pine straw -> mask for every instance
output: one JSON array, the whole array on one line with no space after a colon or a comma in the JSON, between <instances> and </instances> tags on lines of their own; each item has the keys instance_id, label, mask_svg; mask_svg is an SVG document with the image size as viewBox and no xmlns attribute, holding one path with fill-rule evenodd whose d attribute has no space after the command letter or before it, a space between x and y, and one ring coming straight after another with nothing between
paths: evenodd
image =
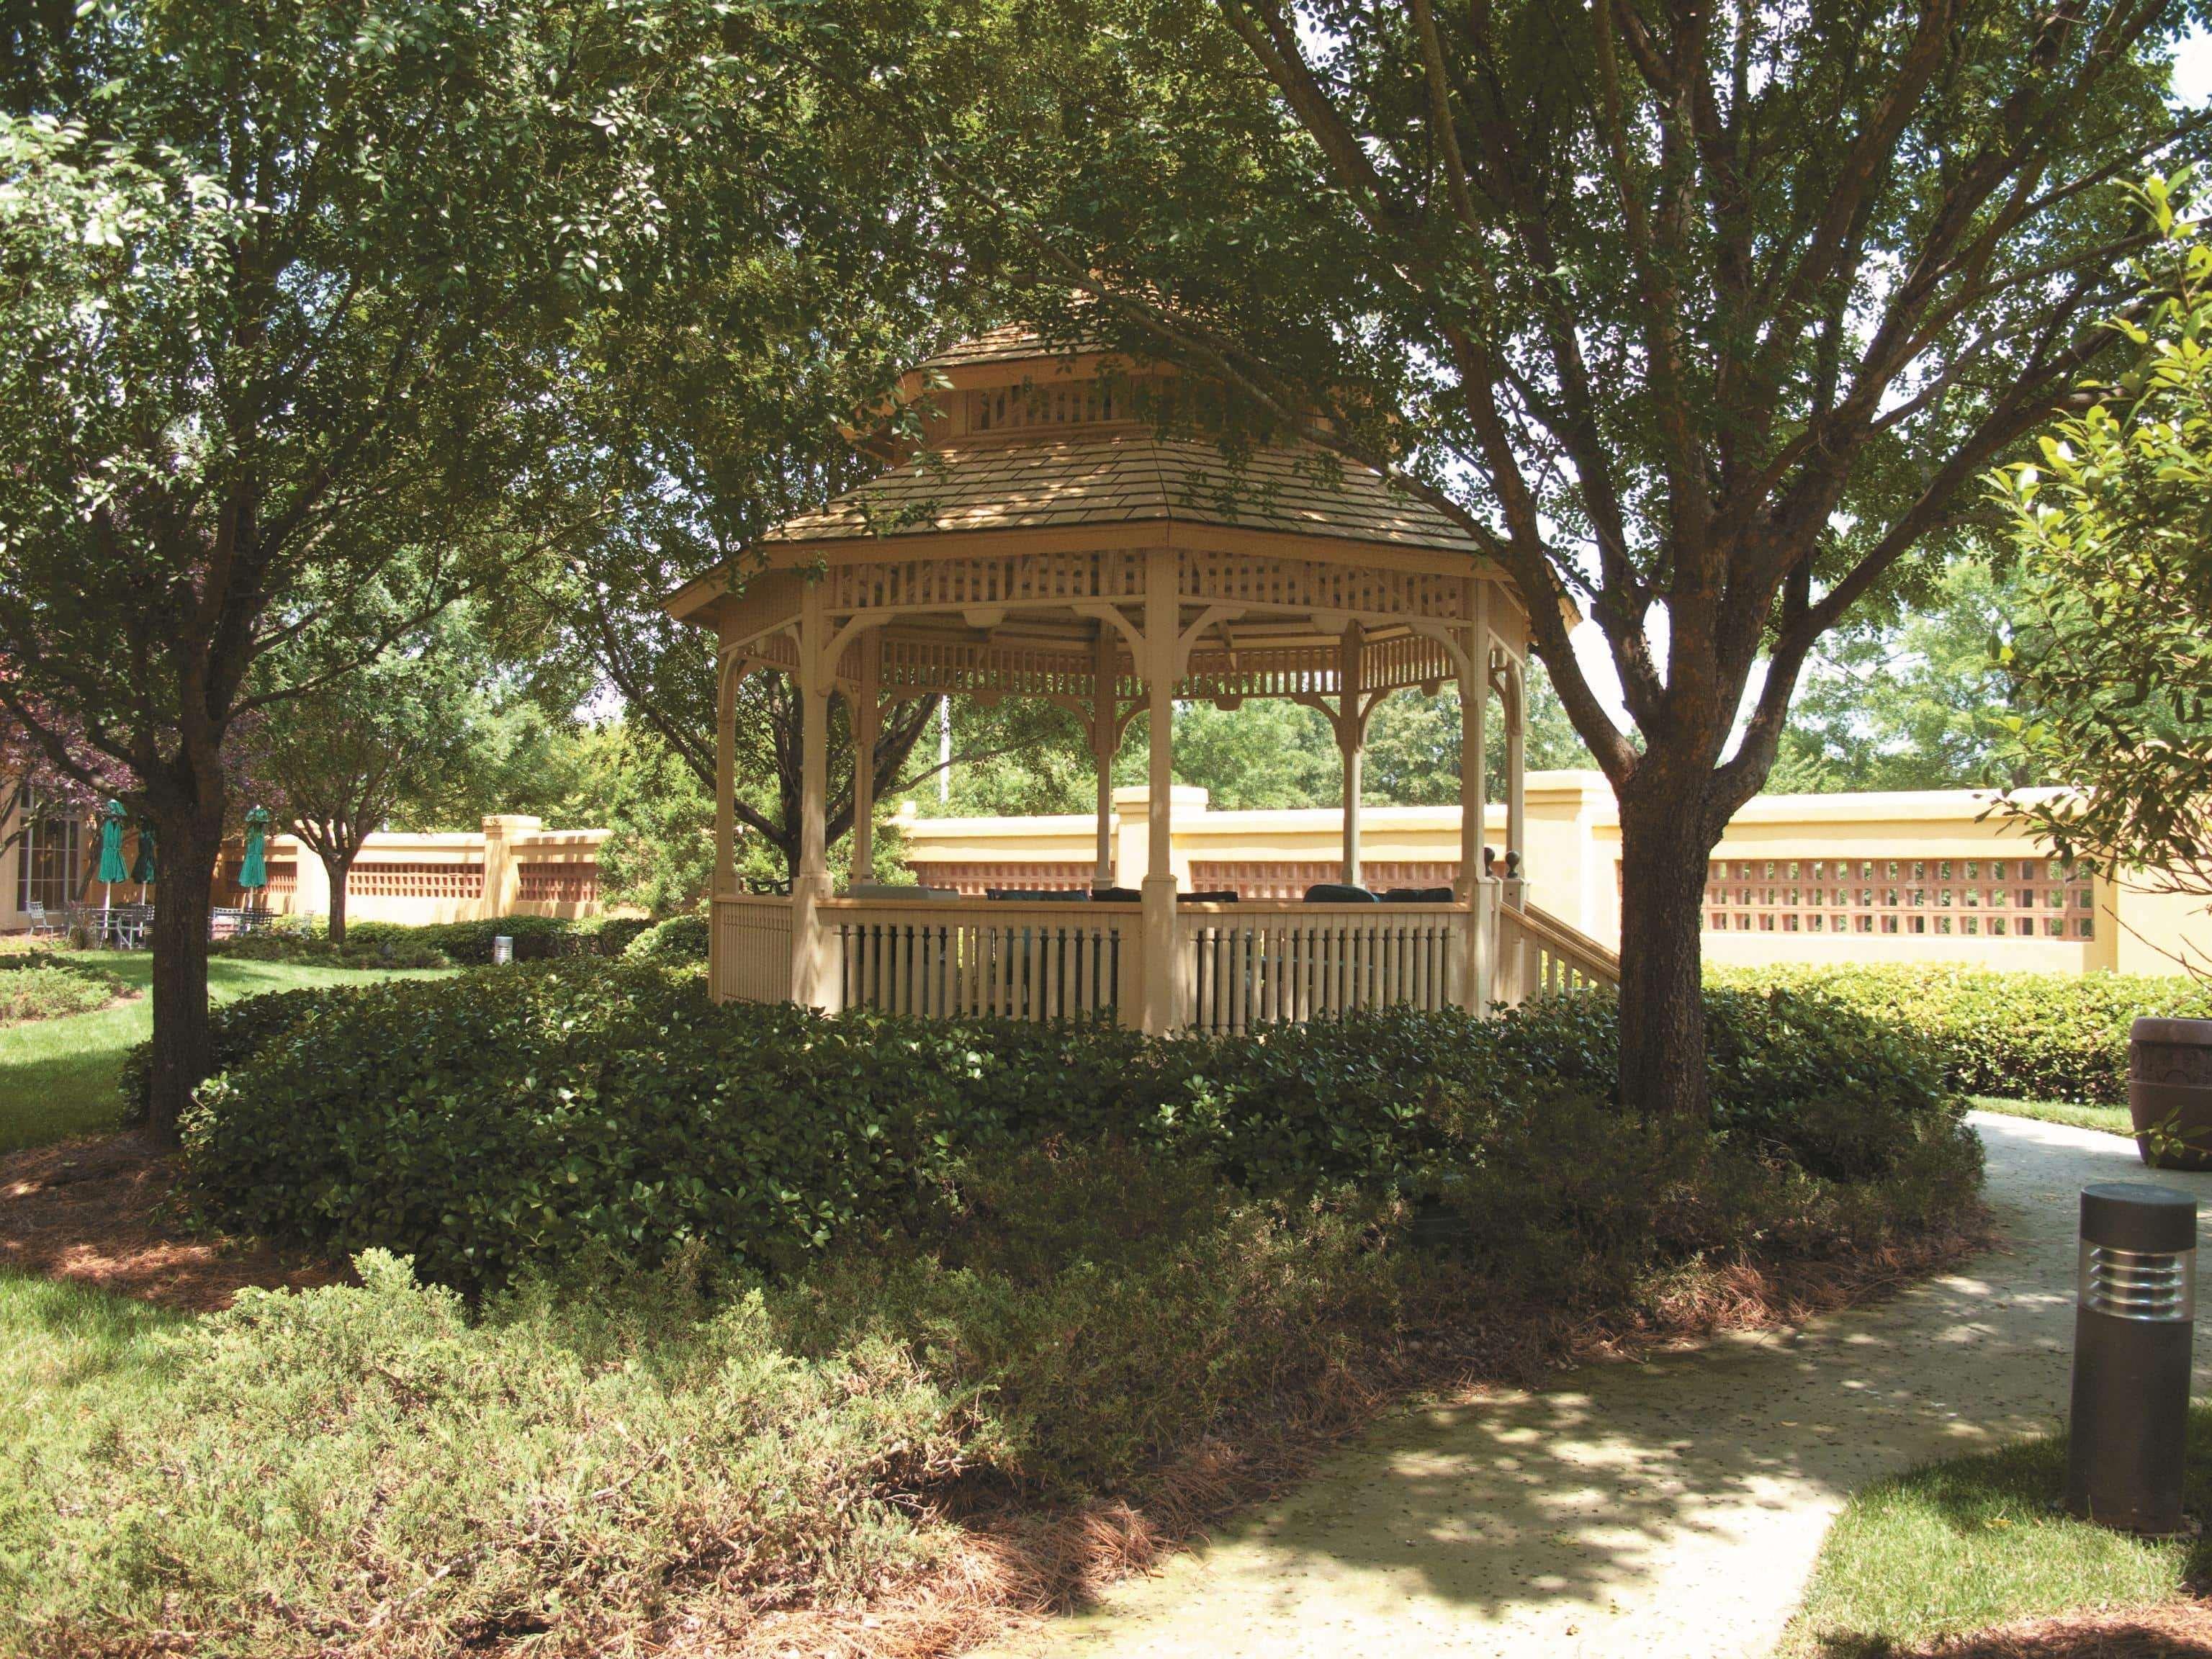
<instances>
[{"instance_id":1,"label":"pine straw","mask_svg":"<svg viewBox=\"0 0 2212 1659\"><path fill-rule=\"evenodd\" d=\"M1152 1570L1168 1554L1200 1544L1215 1523L1294 1486L1324 1454L1352 1439L1390 1406L1413 1395L1464 1404L1486 1388L1531 1385L1555 1369L1689 1349L1729 1331L1791 1328L1817 1316L1876 1301L1992 1245L1989 1213L1979 1211L1948 1231L1844 1261L1742 1261L1685 1270L1648 1309L1632 1316L1566 1316L1534 1304L1517 1304L1468 1329L1412 1334L1364 1374L1332 1373L1323 1385L1248 1413L1233 1437L1214 1439L1154 1474L1129 1495L1060 1512L1022 1511L1011 1499L968 1501L952 1493L939 1507L961 1522L964 1536L939 1569L887 1589L868 1609L746 1606L653 1632L637 1651L686 1659L949 1659L1039 1620L1091 1606L1119 1579ZM2168 1652L2212 1655L2211 1648L2111 1649L2114 1659ZM2074 1659L2076 1650L2021 1648L2022 1659ZM1984 1659L1984 1650L1944 1650L1944 1659ZM1987 1649L1985 1659L2010 1659L2014 1649Z\"/></svg>"},{"instance_id":2,"label":"pine straw","mask_svg":"<svg viewBox=\"0 0 2212 1659\"><path fill-rule=\"evenodd\" d=\"M227 1308L240 1287L303 1288L344 1280L344 1268L247 1242L231 1241L188 1229L176 1197L176 1159L141 1131L74 1138L0 1156L0 1269L65 1280L192 1313Z\"/></svg>"},{"instance_id":3,"label":"pine straw","mask_svg":"<svg viewBox=\"0 0 2212 1659\"><path fill-rule=\"evenodd\" d=\"M2117 1613L2106 1612L2037 1619L1946 1638L1923 1649L1900 1650L1885 1645L1857 1651L1836 1650L1836 1659L2196 1659L2212 1655L2212 1605L2194 1599Z\"/></svg>"}]
</instances>

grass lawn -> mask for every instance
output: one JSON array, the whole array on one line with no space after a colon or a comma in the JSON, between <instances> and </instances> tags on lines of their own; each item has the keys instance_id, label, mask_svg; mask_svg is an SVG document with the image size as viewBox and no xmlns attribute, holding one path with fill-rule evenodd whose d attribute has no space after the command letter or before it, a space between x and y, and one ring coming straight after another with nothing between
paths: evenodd
<instances>
[{"instance_id":1,"label":"grass lawn","mask_svg":"<svg viewBox=\"0 0 2212 1659\"><path fill-rule=\"evenodd\" d=\"M2132 1138L2133 1131L2129 1109L2125 1106L1976 1097L1973 1103L1979 1109L2104 1132Z\"/></svg>"},{"instance_id":2,"label":"grass lawn","mask_svg":"<svg viewBox=\"0 0 2212 1659\"><path fill-rule=\"evenodd\" d=\"M121 1109L115 1085L124 1050L149 1036L151 1018L151 997L143 994L133 1000L88 1014L0 1028L0 1152L114 1127ZM210 994L216 1001L268 992L394 977L423 977L426 974L337 969L215 957L210 963ZM99 952L96 964L144 992L151 980L150 952Z\"/></svg>"},{"instance_id":3,"label":"grass lawn","mask_svg":"<svg viewBox=\"0 0 2212 1659\"><path fill-rule=\"evenodd\" d=\"M2055 1434L1994 1452L1954 1459L1868 1486L1853 1496L1827 1535L1803 1605L1780 1650L1784 1659L1867 1659L1944 1636L2050 1614L2126 1609L2170 1601L2212 1565L2212 1548L2202 1540L2146 1540L2057 1515L2045 1506L2060 1493L2064 1471L2065 1440ZM2212 1502L2212 1404L2193 1407L2186 1491L2189 1510L2201 1515Z\"/></svg>"}]
</instances>

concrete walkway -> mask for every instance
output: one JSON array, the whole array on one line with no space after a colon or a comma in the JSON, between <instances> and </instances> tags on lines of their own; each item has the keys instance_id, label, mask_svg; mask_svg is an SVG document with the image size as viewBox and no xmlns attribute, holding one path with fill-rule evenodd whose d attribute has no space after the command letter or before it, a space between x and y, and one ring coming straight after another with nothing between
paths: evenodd
<instances>
[{"instance_id":1,"label":"concrete walkway","mask_svg":"<svg viewBox=\"0 0 2212 1659\"><path fill-rule=\"evenodd\" d=\"M2092 1180L2157 1179L2212 1198L2212 1176L2148 1173L2122 1138L1978 1113L2004 1246L1884 1304L1653 1362L1587 1367L1539 1393L1500 1392L1461 1405L1395 1414L1325 1464L1304 1487L1150 1577L1127 1583L1095 1612L1031 1628L998 1652L1063 1659L1158 1659L1200 1655L1229 1659L1422 1659L1425 1656L1665 1656L1682 1659L1770 1655L1800 1595L1824 1532L1850 1491L1879 1474L2062 1424L2069 1375L2077 1188ZM2199 1329L2198 1391L2206 1389L2212 1340Z\"/></svg>"}]
</instances>

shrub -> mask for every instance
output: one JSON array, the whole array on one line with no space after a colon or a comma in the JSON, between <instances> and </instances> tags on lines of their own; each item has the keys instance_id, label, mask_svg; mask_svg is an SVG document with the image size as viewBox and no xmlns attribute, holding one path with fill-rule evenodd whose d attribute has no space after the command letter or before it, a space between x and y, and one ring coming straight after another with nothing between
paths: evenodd
<instances>
[{"instance_id":1,"label":"shrub","mask_svg":"<svg viewBox=\"0 0 2212 1659\"><path fill-rule=\"evenodd\" d=\"M594 1240L626 1256L653 1260L694 1237L760 1262L817 1245L864 1214L881 1213L975 1138L957 1122L963 1103L951 1079L963 1064L954 1033L887 1038L864 1021L834 1021L784 1005L708 1006L696 976L635 964L578 963L365 988L271 1028L250 1060L204 1085L186 1128L190 1169L228 1225L344 1253L373 1245L402 1245L433 1278L471 1286L501 1280L526 1262L567 1260Z\"/></svg>"},{"instance_id":2,"label":"shrub","mask_svg":"<svg viewBox=\"0 0 2212 1659\"><path fill-rule=\"evenodd\" d=\"M453 967L453 960L423 935L426 930L363 923L349 927L343 945L333 945L319 919L290 918L210 945L210 954L238 960L283 963L343 969L429 969Z\"/></svg>"},{"instance_id":3,"label":"shrub","mask_svg":"<svg viewBox=\"0 0 2212 1659\"><path fill-rule=\"evenodd\" d=\"M211 1069L216 1074L241 1065L269 1046L276 1036L315 1012L325 1012L342 1022L349 993L343 987L260 994L212 1006L209 1011ZM131 1125L144 1123L150 1103L152 1045L149 1040L133 1045L125 1051L119 1064L118 1086L125 1103L124 1121Z\"/></svg>"},{"instance_id":4,"label":"shrub","mask_svg":"<svg viewBox=\"0 0 2212 1659\"><path fill-rule=\"evenodd\" d=\"M1973 1095L2109 1103L2125 1102L2129 1028L2138 1015L2212 1018L2212 988L2188 979L2094 973L2076 975L2001 972L1955 965L1759 969L1755 980L1786 994L1814 998L1900 1032L1908 1032L1934 1052L1950 1086ZM1747 970L1715 976L1724 986L1748 986L1755 976Z\"/></svg>"},{"instance_id":5,"label":"shrub","mask_svg":"<svg viewBox=\"0 0 2212 1659\"><path fill-rule=\"evenodd\" d=\"M666 919L641 931L629 942L623 954L634 960L662 963L704 963L708 954L710 921L705 913L695 913Z\"/></svg>"},{"instance_id":6,"label":"shrub","mask_svg":"<svg viewBox=\"0 0 2212 1659\"><path fill-rule=\"evenodd\" d=\"M579 954L615 957L623 955L629 944L654 925L648 917L608 915L581 920L574 924L571 937L577 943Z\"/></svg>"},{"instance_id":7,"label":"shrub","mask_svg":"<svg viewBox=\"0 0 2212 1659\"><path fill-rule=\"evenodd\" d=\"M1541 1101L1610 1077L1608 1004L1540 1004L1502 1022L1397 1010L1229 1038L1155 1041L1109 1026L914 1022L859 1012L831 1018L783 1005L706 1003L696 975L630 960L528 967L434 984L392 982L274 1009L202 1093L186 1127L191 1171L216 1218L237 1230L300 1240L331 1254L379 1245L410 1252L432 1278L471 1286L501 1281L526 1263L563 1261L591 1243L647 1263L693 1238L761 1266L783 1267L839 1236L903 1215L965 1158L1060 1134L1202 1161L1243 1190L1298 1198L1346 1182L1373 1193L1452 1202L1502 1131ZM1844 1012L1778 993L1725 1000L1715 1020L1716 1087L1724 1133L1747 1149L1836 1181L1884 1176L1923 1140L1957 1133L1957 1113L1911 1047L1880 1042ZM1761 1054L1762 1043L1800 1048L1790 1057Z\"/></svg>"},{"instance_id":8,"label":"shrub","mask_svg":"<svg viewBox=\"0 0 2212 1659\"><path fill-rule=\"evenodd\" d=\"M388 945L421 945L439 951L453 963L464 966L488 965L492 960L494 939L502 936L513 939L515 960L541 960L572 953L569 941L577 924L563 917L516 915L417 926L375 921L349 924L348 949L380 950Z\"/></svg>"},{"instance_id":9,"label":"shrub","mask_svg":"<svg viewBox=\"0 0 2212 1659\"><path fill-rule=\"evenodd\" d=\"M133 988L100 968L54 951L0 955L0 1024L28 1023L99 1010L119 996L137 994Z\"/></svg>"}]
</instances>

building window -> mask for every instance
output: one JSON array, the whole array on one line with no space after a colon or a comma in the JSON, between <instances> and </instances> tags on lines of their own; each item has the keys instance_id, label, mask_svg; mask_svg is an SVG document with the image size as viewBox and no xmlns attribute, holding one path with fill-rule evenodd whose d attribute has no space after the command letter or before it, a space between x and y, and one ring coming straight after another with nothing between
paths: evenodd
<instances>
[{"instance_id":1,"label":"building window","mask_svg":"<svg viewBox=\"0 0 2212 1659\"><path fill-rule=\"evenodd\" d=\"M27 796L24 803L25 829L18 849L15 909L21 913L35 902L52 912L60 912L77 899L77 884L84 860L84 825L80 817L58 806L41 809L34 796Z\"/></svg>"}]
</instances>

